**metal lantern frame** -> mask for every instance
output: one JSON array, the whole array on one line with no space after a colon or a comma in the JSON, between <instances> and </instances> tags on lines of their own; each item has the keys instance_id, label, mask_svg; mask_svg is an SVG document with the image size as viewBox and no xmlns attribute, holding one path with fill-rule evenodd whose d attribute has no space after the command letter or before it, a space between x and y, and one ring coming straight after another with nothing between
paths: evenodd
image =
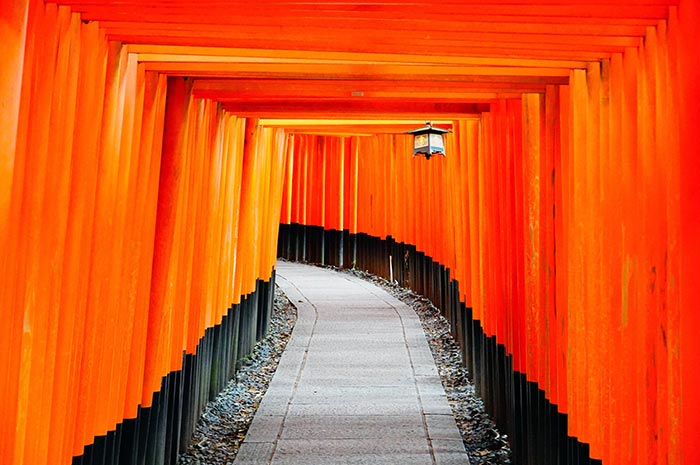
<instances>
[{"instance_id":1,"label":"metal lantern frame","mask_svg":"<svg viewBox=\"0 0 700 465\"><path fill-rule=\"evenodd\" d=\"M443 135L452 131L439 128L433 127L431 122L426 122L426 126L406 132L406 134L410 134L414 136L414 145L413 156L421 155L425 156L428 160L435 155L440 155L445 156L444 139Z\"/></svg>"}]
</instances>

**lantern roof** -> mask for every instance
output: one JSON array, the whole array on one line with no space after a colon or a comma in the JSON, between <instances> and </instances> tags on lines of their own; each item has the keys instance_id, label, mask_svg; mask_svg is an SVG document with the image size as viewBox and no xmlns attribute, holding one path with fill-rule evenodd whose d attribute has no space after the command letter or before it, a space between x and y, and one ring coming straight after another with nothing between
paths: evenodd
<instances>
[{"instance_id":1,"label":"lantern roof","mask_svg":"<svg viewBox=\"0 0 700 465\"><path fill-rule=\"evenodd\" d=\"M409 131L406 132L406 134L411 134L415 135L427 133L442 134L452 132L449 130L435 127L434 128L430 122L426 122L426 126Z\"/></svg>"}]
</instances>

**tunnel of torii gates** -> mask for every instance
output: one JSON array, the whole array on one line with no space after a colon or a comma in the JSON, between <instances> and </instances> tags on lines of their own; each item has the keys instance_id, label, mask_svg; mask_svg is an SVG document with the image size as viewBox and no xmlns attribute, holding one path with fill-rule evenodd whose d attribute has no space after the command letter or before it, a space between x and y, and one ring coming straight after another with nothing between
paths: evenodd
<instances>
[{"instance_id":1,"label":"tunnel of torii gates","mask_svg":"<svg viewBox=\"0 0 700 465\"><path fill-rule=\"evenodd\" d=\"M0 30L0 282L0 464L171 464L187 442L201 409L235 373L236 363L264 333L269 318L276 257L366 269L421 291L442 307L488 409L513 444L515 463L700 464L700 283L699 274L700 2L693 0L542 0L426 1L194 1L2 0ZM445 157L412 157L412 138L402 133L428 121L448 130Z\"/></svg>"}]
</instances>

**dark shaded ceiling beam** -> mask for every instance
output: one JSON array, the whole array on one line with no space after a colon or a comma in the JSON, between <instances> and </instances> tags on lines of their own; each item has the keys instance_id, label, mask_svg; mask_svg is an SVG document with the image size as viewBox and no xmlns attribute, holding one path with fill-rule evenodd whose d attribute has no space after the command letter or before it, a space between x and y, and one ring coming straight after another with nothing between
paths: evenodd
<instances>
[{"instance_id":1,"label":"dark shaded ceiling beam","mask_svg":"<svg viewBox=\"0 0 700 465\"><path fill-rule=\"evenodd\" d=\"M161 47L161 53L135 52L143 47L129 46L128 51L139 53L138 61L143 62L195 62L260 63L347 65L415 65L462 66L502 66L509 67L585 69L589 61L581 60L537 59L461 56L448 57L437 55L430 56L412 55L328 52L327 53L257 50L208 48L199 54L185 50L172 51Z\"/></svg>"},{"instance_id":2,"label":"dark shaded ceiling beam","mask_svg":"<svg viewBox=\"0 0 700 465\"><path fill-rule=\"evenodd\" d=\"M145 64L146 69L176 75L195 77L232 77L250 79L265 79L304 80L314 79L327 80L358 80L413 81L417 80L432 81L489 82L520 82L542 84L564 84L568 82L569 71L565 69L554 69L550 68L466 67L453 68L447 67L436 67L432 70L421 67L392 66L384 65L372 66L368 65L355 67L349 66L286 64L282 65L226 63L179 63L153 62Z\"/></svg>"},{"instance_id":3,"label":"dark shaded ceiling beam","mask_svg":"<svg viewBox=\"0 0 700 465\"><path fill-rule=\"evenodd\" d=\"M195 55L221 57L251 57L286 58L343 61L361 61L399 63L419 63L460 64L480 58L495 60L506 60L512 63L522 63L522 60L534 60L540 62L543 67L560 64L560 66L575 68L581 66L580 63L565 65L562 61L576 62L595 61L608 57L609 52L572 50L568 48L561 48L560 50L546 49L494 47L489 48L479 47L464 48L451 54L444 49L437 53L422 55L404 52L400 53L323 51L313 50L246 48L181 45L164 45L157 43L153 44L136 44L128 45L129 51L143 55L177 55L182 56Z\"/></svg>"},{"instance_id":4,"label":"dark shaded ceiling beam","mask_svg":"<svg viewBox=\"0 0 700 465\"><path fill-rule=\"evenodd\" d=\"M402 81L366 81L350 80L346 81L302 80L261 80L227 79L218 80L206 79L196 79L193 89L195 97L210 98L221 101L266 98L286 99L293 98L309 98L313 97L324 98L369 98L402 95L410 95L414 97L446 98L467 97L471 95L483 93L521 93L526 92L541 93L545 91L545 85L516 82L491 82L471 83L458 81L448 82Z\"/></svg>"},{"instance_id":5,"label":"dark shaded ceiling beam","mask_svg":"<svg viewBox=\"0 0 700 465\"><path fill-rule=\"evenodd\" d=\"M229 111L244 116L283 117L317 115L324 118L373 117L419 117L426 114L450 118L478 114L496 99L517 98L525 92L542 93L546 86L567 84L572 69L584 69L591 63L641 45L646 32L664 20L679 0L448 0L437 5L433 1L373 0L358 2L327 0L259 0L253 4L240 1L157 0L146 3L136 0L120 0L117 4L100 0L58 0L59 4L69 4L87 20L98 20L108 38L126 44L126 52L136 53L145 70L195 79L195 95L221 102Z\"/></svg>"},{"instance_id":6,"label":"dark shaded ceiling beam","mask_svg":"<svg viewBox=\"0 0 700 465\"><path fill-rule=\"evenodd\" d=\"M351 27L366 28L381 21L383 27L405 30L406 22L425 25L433 29L437 24L449 30L458 30L463 26L472 27L476 30L499 24L513 24L519 27L531 29L547 25L586 31L583 33L592 34L599 29L605 30L605 35L611 35L635 33L639 27L654 26L664 15L639 18L618 18L567 16L485 15L463 14L453 12L446 18L444 14L426 12L417 19L409 14L398 12L390 17L351 11L321 13L317 10L298 11L294 10L275 11L253 9L255 23L259 24L269 17L269 24L281 24L288 25L291 21L298 25L319 21L348 23ZM247 24L240 16L230 16L230 9L218 9L200 10L194 18L192 12L185 9L173 9L151 8L147 6L130 7L126 9L111 4L87 9L76 7L75 11L81 12L83 20L112 21L134 21L146 23L189 24L217 24L236 25Z\"/></svg>"},{"instance_id":7,"label":"dark shaded ceiling beam","mask_svg":"<svg viewBox=\"0 0 700 465\"><path fill-rule=\"evenodd\" d=\"M105 21L100 23L108 35L156 36L162 39L182 37L224 39L234 43L240 40L256 40L263 45L270 38L282 36L288 40L300 43L313 43L332 40L331 44L346 45L354 43L367 45L376 44L403 46L406 51L410 51L413 46L423 43L436 47L457 48L464 45L486 43L491 44L502 43L574 45L584 43L590 45L624 47L638 46L640 37L644 34L644 28L635 28L640 33L633 35L616 34L610 35L599 34L591 35L571 33L560 33L551 28L546 32L532 32L524 33L512 32L504 26L499 30L500 26L490 31L443 31L438 29L424 30L399 29L395 30L377 29L353 29L338 27L332 24L326 26L302 27L295 25L252 25L237 27L232 27L225 25L176 25L164 23L122 22Z\"/></svg>"},{"instance_id":8,"label":"dark shaded ceiling beam","mask_svg":"<svg viewBox=\"0 0 700 465\"><path fill-rule=\"evenodd\" d=\"M383 35L391 33L406 32L422 37L440 35L446 38L451 37L455 34L494 33L591 36L638 37L643 35L647 26L654 25L651 21L638 25L600 24L585 24L573 21L569 22L541 22L537 20L528 21L527 17L501 18L497 20L490 20L477 21L471 18L462 21L448 20L439 21L420 19L391 20L379 19L317 16L296 18L283 15L267 17L263 16L254 16L243 18L237 15L231 16L213 15L209 12L195 16L184 14L176 16L140 15L133 14L125 18L120 15L93 17L83 13L83 19L98 19L105 30L141 27L151 29L182 30L219 31L231 28L245 28L246 30L266 32L273 28L283 28L297 31L306 30L313 32L326 31L347 35L373 34L380 30Z\"/></svg>"},{"instance_id":9,"label":"dark shaded ceiling beam","mask_svg":"<svg viewBox=\"0 0 700 465\"><path fill-rule=\"evenodd\" d=\"M146 15L150 13L196 14L204 11L231 14L236 4L248 15L253 15L302 17L334 14L339 15L352 14L359 16L389 17L397 19L415 19L418 12L428 18L438 20L448 17L493 16L523 16L584 18L663 19L668 17L668 7L678 5L678 1L673 0L663 1L632 0L615 2L608 0L581 2L573 5L566 2L535 2L528 0L510 0L499 2L441 2L438 9L434 2L364 2L360 3L315 1L303 3L259 0L255 3L222 1L217 2L205 1L153 1L146 3L139 0L128 0L106 6L104 1L59 0L52 3L71 5L77 11L114 18L119 17L108 15L131 10Z\"/></svg>"},{"instance_id":10,"label":"dark shaded ceiling beam","mask_svg":"<svg viewBox=\"0 0 700 465\"><path fill-rule=\"evenodd\" d=\"M375 44L348 40L315 40L311 38L288 38L281 34L274 34L263 40L252 38L247 39L216 36L206 37L183 31L164 37L153 31L142 31L138 33L122 31L108 34L109 39L130 43L161 45L220 47L255 48L278 50L306 50L320 52L354 52L367 53L371 51L387 54L423 54L428 55L436 53L443 55L469 56L478 54L489 56L497 50L507 50L506 54L515 58L522 56L535 56L539 51L543 57L550 53L555 58L557 51L562 51L561 55L575 59L582 59L583 53L591 52L589 56L595 59L613 53L622 53L627 47L637 47L642 39L616 38L617 44L601 44L589 43L584 40L577 41L573 37L570 43L534 42L523 42L514 37L512 42L475 40L468 42L457 43L438 40L434 40L429 43L419 40L378 40Z\"/></svg>"},{"instance_id":11,"label":"dark shaded ceiling beam","mask_svg":"<svg viewBox=\"0 0 700 465\"><path fill-rule=\"evenodd\" d=\"M281 103L277 101L257 102L223 103L224 109L238 116L245 117L274 118L357 118L367 119L398 118L423 119L428 115L432 118L451 119L457 119L479 114L491 108L488 102L476 103L448 103L395 101L367 102L361 102L350 100L340 100L331 102L299 100Z\"/></svg>"}]
</instances>

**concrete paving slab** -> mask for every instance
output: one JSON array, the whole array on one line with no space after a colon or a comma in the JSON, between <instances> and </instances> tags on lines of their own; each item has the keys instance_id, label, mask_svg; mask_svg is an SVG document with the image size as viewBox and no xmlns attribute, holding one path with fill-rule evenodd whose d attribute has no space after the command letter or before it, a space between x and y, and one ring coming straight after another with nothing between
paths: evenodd
<instances>
[{"instance_id":1,"label":"concrete paving slab","mask_svg":"<svg viewBox=\"0 0 700 465\"><path fill-rule=\"evenodd\" d=\"M408 346L408 351L412 360L414 364L418 364L422 363L430 366L435 367L435 362L432 355L427 347L425 348L421 346L413 347Z\"/></svg>"},{"instance_id":2,"label":"concrete paving slab","mask_svg":"<svg viewBox=\"0 0 700 465\"><path fill-rule=\"evenodd\" d=\"M316 350L336 349L341 350L344 348L361 348L366 350L379 352L387 349L405 351L407 347L405 339L386 332L382 335L377 334L371 335L358 334L353 339L342 337L334 341L333 338L327 335L322 335L314 338L309 344L309 348Z\"/></svg>"},{"instance_id":3,"label":"concrete paving slab","mask_svg":"<svg viewBox=\"0 0 700 465\"><path fill-rule=\"evenodd\" d=\"M278 443L278 452L290 454L309 454L321 456L325 455L331 457L335 456L376 455L409 453L410 454L429 454L428 444L415 441L413 438L398 438L392 441L387 441L383 439L363 439L281 439Z\"/></svg>"},{"instance_id":4,"label":"concrete paving slab","mask_svg":"<svg viewBox=\"0 0 700 465\"><path fill-rule=\"evenodd\" d=\"M422 401L422 405L423 413L427 415L452 415L452 410L449 404L446 400L441 400L431 399L426 401Z\"/></svg>"},{"instance_id":5,"label":"concrete paving slab","mask_svg":"<svg viewBox=\"0 0 700 465\"><path fill-rule=\"evenodd\" d=\"M461 441L462 439L458 429L453 415L451 414L440 415L426 414L425 419L428 429L428 433L431 440L441 439L448 440Z\"/></svg>"},{"instance_id":6,"label":"concrete paving slab","mask_svg":"<svg viewBox=\"0 0 700 465\"><path fill-rule=\"evenodd\" d=\"M305 367L301 374L301 378L315 378L354 379L358 380L363 379L370 383L386 384L386 381L390 379L398 379L411 378L411 373L405 372L410 369L410 364L406 362L398 364L394 366L373 366L369 363L364 365L359 363L351 364L335 364L332 366L324 366L320 363L312 362Z\"/></svg>"},{"instance_id":7,"label":"concrete paving slab","mask_svg":"<svg viewBox=\"0 0 700 465\"><path fill-rule=\"evenodd\" d=\"M286 416L288 409L288 403L284 401L277 399L272 400L274 401L267 402L264 400L261 402L256 413L256 416L260 415L267 416Z\"/></svg>"},{"instance_id":8,"label":"concrete paving slab","mask_svg":"<svg viewBox=\"0 0 700 465\"><path fill-rule=\"evenodd\" d=\"M434 374L437 375L438 373L436 368L434 364L432 366L427 364L414 364L414 366L415 374L419 376L425 376Z\"/></svg>"},{"instance_id":9,"label":"concrete paving slab","mask_svg":"<svg viewBox=\"0 0 700 465\"><path fill-rule=\"evenodd\" d=\"M309 386L299 386L296 391L294 398L295 402L303 403L307 403L311 401L320 402L326 402L326 400L337 402L349 399L384 399L388 400L395 399L404 399L408 398L412 399L416 397L415 386L407 384L403 386L338 386L334 387L320 388Z\"/></svg>"},{"instance_id":10,"label":"concrete paving slab","mask_svg":"<svg viewBox=\"0 0 700 465\"><path fill-rule=\"evenodd\" d=\"M347 376L358 369L367 367L367 361L372 356L364 355L356 355L346 361L327 362L322 360L308 360L303 373L309 375L316 372L323 373L339 373ZM379 363L373 369L373 373L378 376L385 374L390 375L401 374L401 370L410 370L411 365L408 356L404 360L398 360L395 365L384 362Z\"/></svg>"},{"instance_id":11,"label":"concrete paving slab","mask_svg":"<svg viewBox=\"0 0 700 465\"><path fill-rule=\"evenodd\" d=\"M408 363L409 359L409 352L370 350L360 346L349 346L341 349L336 348L331 352L322 352L314 351L308 355L308 361L327 363L333 365L345 363L367 363L367 357L379 365L389 365L397 363ZM416 361L415 355L411 354L410 360Z\"/></svg>"},{"instance_id":12,"label":"concrete paving slab","mask_svg":"<svg viewBox=\"0 0 700 465\"><path fill-rule=\"evenodd\" d=\"M416 376L416 384L420 390L422 386L423 387L428 387L439 386L439 388L442 388L441 380L438 375L434 374L433 375L423 376ZM440 392L444 393L444 388Z\"/></svg>"},{"instance_id":13,"label":"concrete paving slab","mask_svg":"<svg viewBox=\"0 0 700 465\"><path fill-rule=\"evenodd\" d=\"M386 386L411 385L412 381L411 375L398 375L391 377L384 376L380 377L368 373L359 375L352 377L312 376L302 377L300 381L311 385L320 387L345 386Z\"/></svg>"},{"instance_id":14,"label":"concrete paving slab","mask_svg":"<svg viewBox=\"0 0 700 465\"><path fill-rule=\"evenodd\" d=\"M380 339L379 334L358 334L352 339L341 337L337 340L332 340L332 338L326 335L321 335L310 342L309 347L315 351L319 350L324 350L332 348L336 350L350 349L354 350L361 349L367 352L376 353L380 352L386 349L397 350L400 352L391 352L397 355L405 350L406 346L405 339L397 337L392 334L388 333Z\"/></svg>"},{"instance_id":15,"label":"concrete paving slab","mask_svg":"<svg viewBox=\"0 0 700 465\"><path fill-rule=\"evenodd\" d=\"M298 309L298 320L278 369L262 402L236 460L235 465L262 464L373 464L465 465L468 460L418 317L412 309L372 284L352 276L321 268L282 262L277 267L277 282Z\"/></svg>"},{"instance_id":16,"label":"concrete paving slab","mask_svg":"<svg viewBox=\"0 0 700 465\"><path fill-rule=\"evenodd\" d=\"M417 386L420 397L427 397L431 395L437 395L444 394L444 389L442 385L428 384L418 384Z\"/></svg>"},{"instance_id":17,"label":"concrete paving slab","mask_svg":"<svg viewBox=\"0 0 700 465\"><path fill-rule=\"evenodd\" d=\"M305 404L293 403L289 406L288 415L293 416L343 416L358 415L362 416L371 415L402 415L421 412L421 407L419 403L415 401L411 402L400 402L388 403L380 401L378 402L355 401L353 402L335 403L325 404L321 403L311 404Z\"/></svg>"},{"instance_id":18,"label":"concrete paving slab","mask_svg":"<svg viewBox=\"0 0 700 465\"><path fill-rule=\"evenodd\" d=\"M463 442L461 439L457 440L445 439L436 439L431 441L432 449L434 452L436 460L436 465L469 465L469 461L465 451Z\"/></svg>"},{"instance_id":19,"label":"concrete paving slab","mask_svg":"<svg viewBox=\"0 0 700 465\"><path fill-rule=\"evenodd\" d=\"M280 415L256 415L256 420L249 428L245 440L251 443L275 443L279 438L285 418L284 414Z\"/></svg>"},{"instance_id":20,"label":"concrete paving slab","mask_svg":"<svg viewBox=\"0 0 700 465\"><path fill-rule=\"evenodd\" d=\"M364 465L407 464L424 465L432 463L429 447L411 438L402 439L398 438L390 441L383 439L350 439L336 440L332 439L312 440L280 440L271 464L289 464L320 465L335 464Z\"/></svg>"},{"instance_id":21,"label":"concrete paving slab","mask_svg":"<svg viewBox=\"0 0 700 465\"><path fill-rule=\"evenodd\" d=\"M235 459L234 464L239 465L269 465L273 455L276 444L271 442L269 443L262 443L245 441L241 445Z\"/></svg>"},{"instance_id":22,"label":"concrete paving slab","mask_svg":"<svg viewBox=\"0 0 700 465\"><path fill-rule=\"evenodd\" d=\"M345 416L341 415L327 416L291 416L286 419L282 439L373 439L422 438L425 433L421 420L421 414L417 412L413 414L391 415L365 415L361 416L355 415Z\"/></svg>"},{"instance_id":23,"label":"concrete paving slab","mask_svg":"<svg viewBox=\"0 0 700 465\"><path fill-rule=\"evenodd\" d=\"M362 373L355 376L348 376L345 372L341 375L330 371L323 373L321 367L313 371L306 372L300 377L298 386L307 386L324 389L332 388L336 386L363 387L413 386L411 376L394 370L392 373L385 372L381 374L374 374L370 372ZM407 371L411 368L406 367Z\"/></svg>"}]
</instances>

